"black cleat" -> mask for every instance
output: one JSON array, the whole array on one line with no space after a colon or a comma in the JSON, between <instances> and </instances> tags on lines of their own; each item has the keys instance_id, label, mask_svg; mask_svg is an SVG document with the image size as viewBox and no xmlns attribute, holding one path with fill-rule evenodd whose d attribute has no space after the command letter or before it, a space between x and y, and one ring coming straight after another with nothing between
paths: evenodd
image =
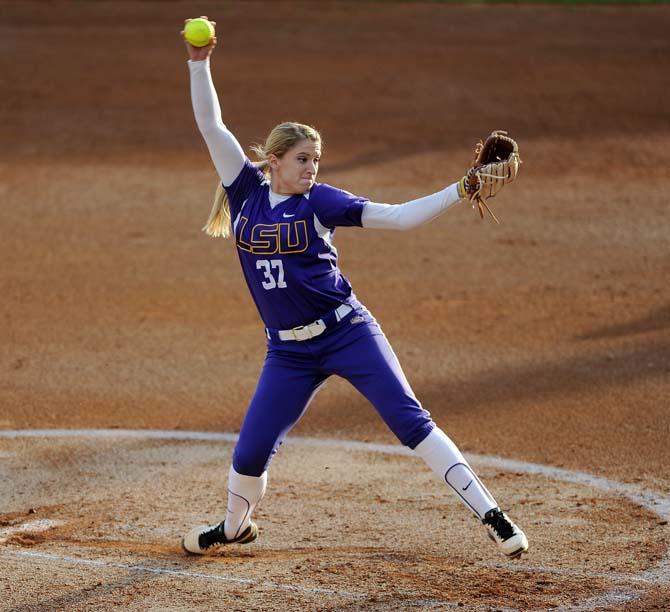
<instances>
[{"instance_id":1,"label":"black cleat","mask_svg":"<svg viewBox=\"0 0 670 612\"><path fill-rule=\"evenodd\" d=\"M186 553L202 555L215 551L220 546L232 544L246 544L255 540L258 536L258 530L257 525L253 522L238 536L233 539L226 539L224 529L224 521L216 525L203 526L193 529L184 536L181 541L181 545Z\"/></svg>"},{"instance_id":2,"label":"black cleat","mask_svg":"<svg viewBox=\"0 0 670 612\"><path fill-rule=\"evenodd\" d=\"M486 527L489 538L495 542L503 553L508 557L514 559L520 558L522 553L528 552L528 542L525 535L509 518L499 507L496 507L486 513L482 522Z\"/></svg>"}]
</instances>

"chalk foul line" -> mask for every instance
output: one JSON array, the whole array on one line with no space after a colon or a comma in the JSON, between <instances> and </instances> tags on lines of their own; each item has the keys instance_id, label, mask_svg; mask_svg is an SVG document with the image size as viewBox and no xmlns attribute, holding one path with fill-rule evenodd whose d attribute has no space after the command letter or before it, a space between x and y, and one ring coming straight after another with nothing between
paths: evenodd
<instances>
[{"instance_id":1,"label":"chalk foul line","mask_svg":"<svg viewBox=\"0 0 670 612\"><path fill-rule=\"evenodd\" d=\"M670 518L670 496L644 489L638 485L616 481L584 472L522 461L469 453L468 458L474 463L481 466L544 476L551 479L589 486L624 497L649 510L664 521ZM370 595L332 589L316 588L234 577L141 565L122 564L102 560L63 556L33 551L1 551L0 554L56 562L91 566L243 584L251 584L261 587L313 594L336 596L352 599L365 599ZM40 430L0 430L0 439L25 438L122 438L235 443L237 434L225 432L208 432L116 429L106 430L91 430L44 429ZM637 587L670 583L670 550L656 566L638 575L627 575L513 564L483 564L489 567L502 567L507 570L526 571L558 575L567 574L590 578L600 578ZM321 447L396 455L413 456L413 452L402 446L323 438L293 437L286 440L289 445ZM565 606L553 609L557 611L592 611L603 607L626 603L639 598L641 594L636 590L616 588L605 593ZM454 602L430 600L420 600L426 606L460 607ZM490 609L489 606L468 606L468 609ZM495 607L510 612L515 609Z\"/></svg>"}]
</instances>

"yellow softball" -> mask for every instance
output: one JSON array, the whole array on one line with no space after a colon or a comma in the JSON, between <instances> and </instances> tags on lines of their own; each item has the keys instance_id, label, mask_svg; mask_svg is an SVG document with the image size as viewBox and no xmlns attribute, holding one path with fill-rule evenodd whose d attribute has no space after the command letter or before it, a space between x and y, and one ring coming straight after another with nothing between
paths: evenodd
<instances>
[{"instance_id":1,"label":"yellow softball","mask_svg":"<svg viewBox=\"0 0 670 612\"><path fill-rule=\"evenodd\" d=\"M215 32L214 25L206 19L202 18L196 18L187 22L184 29L184 37L188 43L195 47L203 47L209 44L214 36Z\"/></svg>"}]
</instances>

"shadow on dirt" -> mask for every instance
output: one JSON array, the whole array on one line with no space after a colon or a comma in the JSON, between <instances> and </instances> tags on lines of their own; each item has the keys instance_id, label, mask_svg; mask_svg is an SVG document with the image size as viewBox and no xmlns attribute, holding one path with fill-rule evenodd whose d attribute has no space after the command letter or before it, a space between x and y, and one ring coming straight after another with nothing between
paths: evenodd
<instances>
[{"instance_id":1,"label":"shadow on dirt","mask_svg":"<svg viewBox=\"0 0 670 612\"><path fill-rule=\"evenodd\" d=\"M585 334L577 336L576 339L581 340L588 340L610 338L615 338L651 332L670 328L670 304L657 309L651 312L645 317L626 323L608 326L603 326Z\"/></svg>"},{"instance_id":2,"label":"shadow on dirt","mask_svg":"<svg viewBox=\"0 0 670 612\"><path fill-rule=\"evenodd\" d=\"M437 412L466 412L485 405L536 399L540 401L568 394L580 395L600 392L609 387L623 387L637 381L657 378L667 380L670 375L670 343L656 343L617 351L613 350L596 354L579 355L560 363L538 362L524 368L504 367L484 372L475 379L456 381L443 380L416 390L424 404Z\"/></svg>"},{"instance_id":3,"label":"shadow on dirt","mask_svg":"<svg viewBox=\"0 0 670 612\"><path fill-rule=\"evenodd\" d=\"M34 612L38 610L77 610L86 608L100 603L99 599L107 600L113 608L119 606L121 598L129 604L132 600L132 596L127 591L138 588L138 583L146 583L159 579L159 575L143 574L136 572L131 572L124 576L114 581L94 581L90 586L86 586L58 596L32 599L32 603L19 605L11 608L11 612ZM50 578L49 585L53 586L54 576Z\"/></svg>"}]
</instances>

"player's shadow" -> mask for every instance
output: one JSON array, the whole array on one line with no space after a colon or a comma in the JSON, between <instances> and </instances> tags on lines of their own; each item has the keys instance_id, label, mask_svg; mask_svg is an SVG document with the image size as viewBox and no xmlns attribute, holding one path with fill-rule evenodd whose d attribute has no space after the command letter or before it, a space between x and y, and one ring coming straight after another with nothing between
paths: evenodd
<instances>
[{"instance_id":1,"label":"player's shadow","mask_svg":"<svg viewBox=\"0 0 670 612\"><path fill-rule=\"evenodd\" d=\"M576 339L585 340L613 338L645 333L670 328L670 304L659 308L651 312L646 316L631 322L613 325L603 326L581 335L575 337Z\"/></svg>"},{"instance_id":2,"label":"player's shadow","mask_svg":"<svg viewBox=\"0 0 670 612\"><path fill-rule=\"evenodd\" d=\"M10 612L33 612L37 610L80 610L93 607L112 598L118 602L128 600L137 586L146 584L152 581L159 580L161 576L142 572L132 571L125 576L112 580L101 574L99 579L89 578L90 586L86 586L69 590L67 586L63 586L64 593L57 595L50 595L49 591L54 590L59 581L56 576L44 577L45 587L42 594L31 597L29 603L20 604L6 609ZM72 576L63 573L63 582L67 581ZM46 564L40 571L49 572ZM38 572L33 568L33 581Z\"/></svg>"},{"instance_id":3,"label":"player's shadow","mask_svg":"<svg viewBox=\"0 0 670 612\"><path fill-rule=\"evenodd\" d=\"M607 349L596 353L580 354L563 361L538 361L524 367L504 366L479 373L475 379L436 381L416 390L424 404L437 412L456 413L469 413L476 407L499 406L501 402L518 402L530 399L542 400L555 396L570 394L590 393L607 388L622 387L642 380L659 379L670 380L670 343L668 341L621 349Z\"/></svg>"}]
</instances>

